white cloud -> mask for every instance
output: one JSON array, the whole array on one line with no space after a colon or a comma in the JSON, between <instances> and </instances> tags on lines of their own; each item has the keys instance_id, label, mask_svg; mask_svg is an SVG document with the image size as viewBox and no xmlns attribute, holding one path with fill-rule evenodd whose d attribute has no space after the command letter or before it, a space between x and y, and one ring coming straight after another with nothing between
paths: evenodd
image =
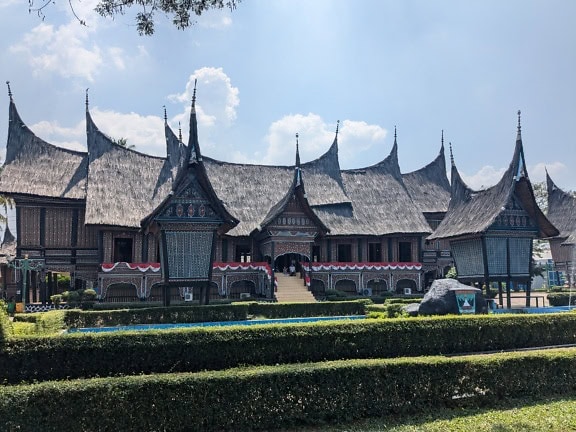
<instances>
[{"instance_id":1,"label":"white cloud","mask_svg":"<svg viewBox=\"0 0 576 432\"><path fill-rule=\"evenodd\" d=\"M21 0L0 0L0 8L6 7L17 4L22 4Z\"/></svg>"},{"instance_id":2,"label":"white cloud","mask_svg":"<svg viewBox=\"0 0 576 432\"><path fill-rule=\"evenodd\" d=\"M262 163L269 164L284 164L288 165L294 163L295 151L295 134L299 133L299 149L302 162L313 160L326 152L334 140L336 123L326 123L318 114L310 113L306 115L299 114L288 115L274 122L270 127L265 139L267 149L264 155L255 154L256 158ZM378 143L383 142L387 134L385 129L377 125L370 125L362 121L344 120L340 125L339 131L338 148L341 161L352 161L357 154L368 150Z\"/></svg>"},{"instance_id":3,"label":"white cloud","mask_svg":"<svg viewBox=\"0 0 576 432\"><path fill-rule=\"evenodd\" d=\"M128 145L134 145L135 150L148 154L162 156L166 155L163 121L159 116L144 116L134 113L125 114L107 110L101 110L93 107L90 112L93 119L100 131L113 139L126 138ZM63 127L58 124L43 121L31 126L32 130L43 139L55 145L76 150L86 150L86 141L85 122L84 120L71 127Z\"/></svg>"},{"instance_id":4,"label":"white cloud","mask_svg":"<svg viewBox=\"0 0 576 432\"><path fill-rule=\"evenodd\" d=\"M232 20L231 15L229 10L210 10L205 12L198 18L198 22L199 26L212 29L221 30L228 28L232 25Z\"/></svg>"},{"instance_id":5,"label":"white cloud","mask_svg":"<svg viewBox=\"0 0 576 432\"><path fill-rule=\"evenodd\" d=\"M474 174L468 175L460 171L460 175L464 181L471 189L476 190L484 189L494 185L499 181L506 170L506 168L495 168L491 166L484 166L478 171Z\"/></svg>"},{"instance_id":6,"label":"white cloud","mask_svg":"<svg viewBox=\"0 0 576 432\"><path fill-rule=\"evenodd\" d=\"M499 182L507 168L496 168L492 166L485 166L472 175L468 175L460 171L460 174L465 183L471 188L475 190L485 189L494 185ZM561 162L557 161L558 162L544 163L539 163L528 167L528 173L529 177L532 182L544 182L546 178L545 175L546 169L553 179L557 177L560 178L567 173L567 166Z\"/></svg>"},{"instance_id":7,"label":"white cloud","mask_svg":"<svg viewBox=\"0 0 576 432\"><path fill-rule=\"evenodd\" d=\"M538 163L533 166L528 166L528 173L532 182L544 182L546 179L546 170L553 179L560 176L566 174L568 169L566 165L562 162L556 161L557 162L545 163Z\"/></svg>"},{"instance_id":8,"label":"white cloud","mask_svg":"<svg viewBox=\"0 0 576 432\"><path fill-rule=\"evenodd\" d=\"M175 102L182 102L189 108L193 93L195 79L198 81L197 88L198 96L196 105L199 122L205 123L205 126L214 126L216 122L221 123L225 126L228 126L234 122L236 118L236 109L239 104L239 92L238 88L232 86L231 81L222 68L206 67L195 70L189 77L184 93L170 95L169 99Z\"/></svg>"},{"instance_id":9,"label":"white cloud","mask_svg":"<svg viewBox=\"0 0 576 432\"><path fill-rule=\"evenodd\" d=\"M10 51L25 56L34 73L40 75L49 72L55 73L67 78L83 78L92 82L101 70L105 67L111 67L122 71L125 67L125 54L121 48L113 46L108 48L102 48L92 39L102 19L94 12L95 0L79 2L73 2L74 11L79 18L87 22L87 26L81 25L73 14L67 2L57 3L50 10L52 22L57 21L58 12L63 12L57 7L64 8L67 23L59 25L41 23L25 34L21 40L10 47Z\"/></svg>"},{"instance_id":10,"label":"white cloud","mask_svg":"<svg viewBox=\"0 0 576 432\"><path fill-rule=\"evenodd\" d=\"M87 36L77 32L76 27L72 23L57 27L41 23L24 36L21 42L9 47L12 52L25 55L35 74L39 75L47 71L55 72L65 77L83 77L90 81L94 80L94 74L102 64L103 60L100 49L96 46L89 48L83 47Z\"/></svg>"}]
</instances>

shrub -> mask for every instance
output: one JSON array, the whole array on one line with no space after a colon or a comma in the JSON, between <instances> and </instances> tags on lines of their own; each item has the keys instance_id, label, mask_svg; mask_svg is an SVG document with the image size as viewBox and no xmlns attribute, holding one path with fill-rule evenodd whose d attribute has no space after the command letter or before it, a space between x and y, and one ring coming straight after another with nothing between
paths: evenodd
<instances>
[{"instance_id":1,"label":"shrub","mask_svg":"<svg viewBox=\"0 0 576 432\"><path fill-rule=\"evenodd\" d=\"M2 300L0 300L0 349L5 341L10 338L13 334L13 328L8 315L6 303Z\"/></svg>"},{"instance_id":2,"label":"shrub","mask_svg":"<svg viewBox=\"0 0 576 432\"><path fill-rule=\"evenodd\" d=\"M271 318L309 317L330 316L364 315L366 305L372 302L367 299L353 301L331 302L305 303L249 303L249 315Z\"/></svg>"},{"instance_id":3,"label":"shrub","mask_svg":"<svg viewBox=\"0 0 576 432\"><path fill-rule=\"evenodd\" d=\"M284 365L192 374L176 374L54 382L4 387L0 393L0 416L7 430L35 431L41 423L43 432L53 432L65 430L101 431L124 430L185 431L196 432L290 429L300 425L334 423L369 417L422 412L448 407L497 407L504 400L528 395L536 400L551 396L572 395L576 388L576 351L572 350L503 354L475 357L471 356L454 358L434 357L340 361L315 364Z\"/></svg>"},{"instance_id":4,"label":"shrub","mask_svg":"<svg viewBox=\"0 0 576 432\"><path fill-rule=\"evenodd\" d=\"M520 315L476 316L458 316L431 318L420 318L264 326L199 328L184 330L71 335L64 337L46 337L10 338L0 352L0 382L37 381L82 377L178 372L223 369L244 365L268 365L346 359L359 359L465 353L567 344L576 343L576 314L557 314L535 315Z\"/></svg>"},{"instance_id":5,"label":"shrub","mask_svg":"<svg viewBox=\"0 0 576 432\"><path fill-rule=\"evenodd\" d=\"M576 292L572 295L568 292L554 292L556 293L551 293L547 296L550 306L568 306L570 301L572 305L576 305Z\"/></svg>"}]
</instances>

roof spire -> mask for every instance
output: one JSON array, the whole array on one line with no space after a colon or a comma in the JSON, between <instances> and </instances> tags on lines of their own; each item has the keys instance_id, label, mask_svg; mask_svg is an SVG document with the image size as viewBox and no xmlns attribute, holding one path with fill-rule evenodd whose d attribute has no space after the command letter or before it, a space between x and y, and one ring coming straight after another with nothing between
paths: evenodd
<instances>
[{"instance_id":1,"label":"roof spire","mask_svg":"<svg viewBox=\"0 0 576 432\"><path fill-rule=\"evenodd\" d=\"M336 139L337 139L339 131L339 126L340 120L337 120L336 131Z\"/></svg>"},{"instance_id":2,"label":"roof spire","mask_svg":"<svg viewBox=\"0 0 576 432\"><path fill-rule=\"evenodd\" d=\"M444 147L444 131L442 128L441 133L441 146Z\"/></svg>"},{"instance_id":3,"label":"roof spire","mask_svg":"<svg viewBox=\"0 0 576 432\"><path fill-rule=\"evenodd\" d=\"M296 167L299 168L300 166L300 162L299 147L299 143L298 138L299 140L299 135L300 134L296 133Z\"/></svg>"},{"instance_id":4,"label":"roof spire","mask_svg":"<svg viewBox=\"0 0 576 432\"><path fill-rule=\"evenodd\" d=\"M89 107L89 93L88 95L89 88L86 88L85 105L86 103L86 111L88 111Z\"/></svg>"},{"instance_id":5,"label":"roof spire","mask_svg":"<svg viewBox=\"0 0 576 432\"><path fill-rule=\"evenodd\" d=\"M192 99L192 106L191 108L193 113L195 113L195 109L196 95L196 91L197 79L195 79L194 83L194 87Z\"/></svg>"},{"instance_id":6,"label":"roof spire","mask_svg":"<svg viewBox=\"0 0 576 432\"><path fill-rule=\"evenodd\" d=\"M449 142L450 156L451 164L453 168L455 165L454 159L452 146L451 142Z\"/></svg>"},{"instance_id":7,"label":"roof spire","mask_svg":"<svg viewBox=\"0 0 576 432\"><path fill-rule=\"evenodd\" d=\"M517 113L518 117L517 135L517 141L521 141L521 112L519 109Z\"/></svg>"},{"instance_id":8,"label":"roof spire","mask_svg":"<svg viewBox=\"0 0 576 432\"><path fill-rule=\"evenodd\" d=\"M8 95L11 103L12 101L13 103L13 97L10 85L10 81L6 81L6 82L8 89Z\"/></svg>"},{"instance_id":9,"label":"roof spire","mask_svg":"<svg viewBox=\"0 0 576 432\"><path fill-rule=\"evenodd\" d=\"M181 125L180 121L178 122L179 126L179 142L183 142L182 139L182 132Z\"/></svg>"},{"instance_id":10,"label":"roof spire","mask_svg":"<svg viewBox=\"0 0 576 432\"><path fill-rule=\"evenodd\" d=\"M395 127L394 132L394 143L396 146L397 142L397 128L395 124L394 129Z\"/></svg>"},{"instance_id":11,"label":"roof spire","mask_svg":"<svg viewBox=\"0 0 576 432\"><path fill-rule=\"evenodd\" d=\"M167 106L163 105L164 113L164 120L166 126L167 124L167 112L166 107Z\"/></svg>"}]
</instances>

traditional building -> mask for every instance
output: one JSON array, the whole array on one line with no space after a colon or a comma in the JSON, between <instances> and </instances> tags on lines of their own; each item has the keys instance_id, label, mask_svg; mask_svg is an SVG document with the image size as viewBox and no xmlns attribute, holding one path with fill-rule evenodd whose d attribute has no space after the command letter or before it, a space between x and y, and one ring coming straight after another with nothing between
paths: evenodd
<instances>
[{"instance_id":1,"label":"traditional building","mask_svg":"<svg viewBox=\"0 0 576 432\"><path fill-rule=\"evenodd\" d=\"M521 284L526 290L527 306L530 305L530 288L532 264L532 250L533 240L537 238L550 238L558 235L558 231L542 212L536 202L532 186L527 173L521 134L520 113L518 111L518 128L515 149L511 163L499 182L495 186L479 191L472 190L463 181L457 169L451 152L451 197L447 213L433 234L429 237L429 241L448 240L454 259L459 280L464 283L476 284L480 287L485 286L488 290L492 282L497 282L499 287L500 303L503 304L502 283L506 283L507 299L507 307L510 308L510 290L513 284Z\"/></svg>"},{"instance_id":2,"label":"traditional building","mask_svg":"<svg viewBox=\"0 0 576 432\"><path fill-rule=\"evenodd\" d=\"M79 152L55 146L37 137L21 119L9 88L9 127L6 157L0 182L0 192L14 199L16 206L17 230L15 256L44 260L45 265L31 294L31 301L46 299L54 290L53 284L43 287L44 282L53 280L52 272L70 273L74 287L95 286L104 301L119 301L160 298L162 282L160 260L161 249L167 244L153 227L153 218L159 218L187 229L193 224L219 222L214 239L175 235L171 247L181 255L179 266L197 262L201 254L213 253L208 296L213 299L247 296L273 298L275 275L294 265L315 295L321 296L329 289L372 295L387 291L424 290L427 281L442 275L451 260L448 242L424 240L442 220L448 206L450 187L446 174L443 141L439 154L429 165L412 173L402 174L398 164L398 147L396 133L390 154L377 164L359 169L341 170L338 156L338 128L329 149L316 160L301 163L297 143L295 165L274 166L228 163L202 155L198 140L194 101L190 121L190 135L186 146L168 125L165 113L166 157L150 156L117 144L98 129L91 117L86 98L87 152ZM199 298L198 287L183 287L173 293L174 299ZM185 186L177 187L179 176L189 175L191 163L197 167Z\"/></svg>"},{"instance_id":3,"label":"traditional building","mask_svg":"<svg viewBox=\"0 0 576 432\"><path fill-rule=\"evenodd\" d=\"M546 175L547 189L548 209L547 216L550 220L558 229L560 233L556 238L550 240L550 245L552 256L556 270L563 273L569 286L574 286L575 280L576 238L576 197L572 194L561 189L554 183L548 173Z\"/></svg>"}]
</instances>

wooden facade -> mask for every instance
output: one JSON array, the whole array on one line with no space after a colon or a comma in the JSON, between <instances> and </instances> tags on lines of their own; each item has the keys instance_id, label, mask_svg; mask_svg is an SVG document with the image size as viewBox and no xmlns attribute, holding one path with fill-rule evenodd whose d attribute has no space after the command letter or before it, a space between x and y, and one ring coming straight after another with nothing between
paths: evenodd
<instances>
[{"instance_id":1,"label":"wooden facade","mask_svg":"<svg viewBox=\"0 0 576 432\"><path fill-rule=\"evenodd\" d=\"M294 261L314 292L320 297L328 289L341 289L352 294L388 291L403 292L405 287L421 292L433 278L442 276L452 261L446 241L427 242L426 238L441 221L448 207L451 189L446 176L443 141L439 154L429 165L412 173L401 174L398 163L396 134L390 154L375 165L354 170L341 170L338 158L338 131L328 151L317 159L302 164L296 147L296 164L289 166L270 166L228 163L203 156L199 147L194 109L191 115L190 137L186 145L174 134L166 122L166 157L153 157L115 144L93 124L86 100L87 152L72 151L49 144L37 137L23 122L10 95L10 117L6 159L0 183L0 192L15 199L17 223L16 256L44 260L44 268L31 292L44 301L54 291L53 273L70 273L72 288L96 287L103 300L158 299L162 277L155 270L165 247L200 250L195 259L213 251L208 297L213 298L238 298L242 294L270 298L274 297L274 274ZM184 282L174 294L175 298L198 297L197 288ZM209 238L191 234L209 226L214 235ZM185 272L188 261L182 258L178 272ZM314 270L315 263L323 263L324 267ZM347 263L360 265L351 271ZM187 177L188 187L179 188Z\"/></svg>"}]
</instances>

